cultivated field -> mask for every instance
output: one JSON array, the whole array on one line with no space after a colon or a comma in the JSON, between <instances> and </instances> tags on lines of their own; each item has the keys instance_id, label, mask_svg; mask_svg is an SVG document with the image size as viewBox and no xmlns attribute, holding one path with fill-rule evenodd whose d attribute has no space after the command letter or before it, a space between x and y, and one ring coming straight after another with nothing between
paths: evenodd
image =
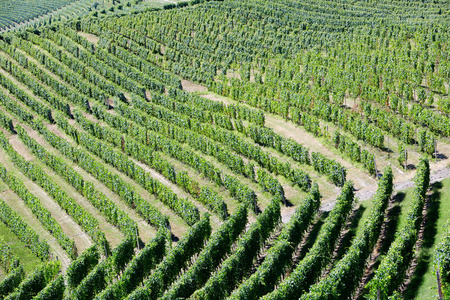
<instances>
[{"instance_id":1,"label":"cultivated field","mask_svg":"<svg viewBox=\"0 0 450 300\"><path fill-rule=\"evenodd\" d=\"M444 1L389 1L228 0L222 1L112 1L107 12L71 13L82 18L60 18L45 26L23 24L23 29L0 34L0 297L7 299L421 299L450 298L450 138L450 110L449 4Z\"/></svg>"}]
</instances>

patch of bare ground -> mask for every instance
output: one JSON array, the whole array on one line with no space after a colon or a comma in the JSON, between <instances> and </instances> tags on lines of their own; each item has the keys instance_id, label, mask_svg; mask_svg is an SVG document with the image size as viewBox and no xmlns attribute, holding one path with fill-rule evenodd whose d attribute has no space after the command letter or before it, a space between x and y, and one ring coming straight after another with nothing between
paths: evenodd
<instances>
[{"instance_id":1,"label":"patch of bare ground","mask_svg":"<svg viewBox=\"0 0 450 300\"><path fill-rule=\"evenodd\" d=\"M9 141L10 143L13 147L20 155L24 157L26 161L30 161L34 159L34 156L29 152L25 150L22 146L23 145L17 135L11 135L13 136L9 137Z\"/></svg>"},{"instance_id":2,"label":"patch of bare ground","mask_svg":"<svg viewBox=\"0 0 450 300\"><path fill-rule=\"evenodd\" d=\"M78 34L79 35L85 38L90 42L96 45L98 45L99 39L101 39L97 36L93 34L83 32L79 31Z\"/></svg>"},{"instance_id":3,"label":"patch of bare ground","mask_svg":"<svg viewBox=\"0 0 450 300\"><path fill-rule=\"evenodd\" d=\"M232 69L228 69L227 72L226 77L229 78L241 79L241 75L240 75L239 71L234 70Z\"/></svg>"},{"instance_id":4,"label":"patch of bare ground","mask_svg":"<svg viewBox=\"0 0 450 300\"><path fill-rule=\"evenodd\" d=\"M99 120L93 116L93 115L86 112L81 112L83 116L89 120L90 121L97 123L99 123ZM72 120L68 120L71 125L77 124L76 123L76 121L71 119Z\"/></svg>"},{"instance_id":5,"label":"patch of bare ground","mask_svg":"<svg viewBox=\"0 0 450 300\"><path fill-rule=\"evenodd\" d=\"M302 128L290 122L288 122L275 115L265 113L266 119L265 125L270 128L276 133L288 138L290 138L314 152L318 152L340 163L343 167L347 169L347 178L353 181L356 189L358 190L373 186L376 182L376 180L363 171L353 167L352 163L335 154L321 143L311 134Z\"/></svg>"},{"instance_id":6,"label":"patch of bare ground","mask_svg":"<svg viewBox=\"0 0 450 300\"><path fill-rule=\"evenodd\" d=\"M41 167L52 180L73 199L95 218L98 220L100 228L101 228L112 247L114 247L119 244L123 237L122 233L116 228L112 227L98 211L85 197L81 195L70 185L63 179L38 160L35 160L32 162ZM15 150L20 153L24 153L28 152L28 156L29 155L33 156L26 146L19 140L17 140L17 144L13 146Z\"/></svg>"},{"instance_id":7,"label":"patch of bare ground","mask_svg":"<svg viewBox=\"0 0 450 300\"><path fill-rule=\"evenodd\" d=\"M182 79L181 81L182 87L185 91L190 92L206 92L207 90L207 88L199 84L197 84L191 81Z\"/></svg>"},{"instance_id":8,"label":"patch of bare ground","mask_svg":"<svg viewBox=\"0 0 450 300\"><path fill-rule=\"evenodd\" d=\"M229 98L226 98L222 96L212 93L208 93L206 94L201 94L200 96L207 99L215 101L222 102L225 104L232 104L232 103Z\"/></svg>"},{"instance_id":9,"label":"patch of bare ground","mask_svg":"<svg viewBox=\"0 0 450 300\"><path fill-rule=\"evenodd\" d=\"M163 45L160 46L160 51L161 55L165 55L166 51L166 47Z\"/></svg>"},{"instance_id":10,"label":"patch of bare ground","mask_svg":"<svg viewBox=\"0 0 450 300\"><path fill-rule=\"evenodd\" d=\"M151 94L152 93L148 90L145 91L145 96L147 100L151 100L152 99ZM165 93L166 93L167 96L167 88Z\"/></svg>"}]
</instances>

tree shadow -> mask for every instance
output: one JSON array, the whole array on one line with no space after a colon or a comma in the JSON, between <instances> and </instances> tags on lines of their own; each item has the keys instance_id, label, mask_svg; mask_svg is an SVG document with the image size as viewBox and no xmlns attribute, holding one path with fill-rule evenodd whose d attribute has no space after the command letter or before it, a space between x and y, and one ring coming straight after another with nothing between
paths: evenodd
<instances>
[{"instance_id":1,"label":"tree shadow","mask_svg":"<svg viewBox=\"0 0 450 300\"><path fill-rule=\"evenodd\" d=\"M399 203L399 204L403 202L406 196L406 193L402 192L397 192L392 198L394 202L395 203Z\"/></svg>"},{"instance_id":2,"label":"tree shadow","mask_svg":"<svg viewBox=\"0 0 450 300\"><path fill-rule=\"evenodd\" d=\"M432 265L432 248L434 245L437 232L437 221L439 217L439 211L441 199L440 198L441 194L439 191L442 187L442 182L437 182L432 185L432 190L433 192L429 199L427 210L427 215L424 230L423 241L420 250L416 268L415 269L407 288L404 293L404 299L413 299L423 282L424 276Z\"/></svg>"},{"instance_id":3,"label":"tree shadow","mask_svg":"<svg viewBox=\"0 0 450 300\"><path fill-rule=\"evenodd\" d=\"M143 249L145 246L145 244L140 237L139 237L137 242L139 246L139 249Z\"/></svg>"},{"instance_id":4,"label":"tree shadow","mask_svg":"<svg viewBox=\"0 0 450 300\"><path fill-rule=\"evenodd\" d=\"M178 242L179 240L179 238L172 233L171 234L171 238L172 242Z\"/></svg>"},{"instance_id":5,"label":"tree shadow","mask_svg":"<svg viewBox=\"0 0 450 300\"><path fill-rule=\"evenodd\" d=\"M448 158L448 156L442 153L437 153L437 159L440 160L444 160ZM431 156L434 158L434 155Z\"/></svg>"},{"instance_id":6,"label":"tree shadow","mask_svg":"<svg viewBox=\"0 0 450 300\"><path fill-rule=\"evenodd\" d=\"M408 170L415 170L416 168L417 167L413 164L408 164L406 168Z\"/></svg>"},{"instance_id":7,"label":"tree shadow","mask_svg":"<svg viewBox=\"0 0 450 300\"><path fill-rule=\"evenodd\" d=\"M256 204L255 203L255 208L254 206L253 212L257 215L261 214L262 212L261 208Z\"/></svg>"},{"instance_id":8,"label":"tree shadow","mask_svg":"<svg viewBox=\"0 0 450 300\"><path fill-rule=\"evenodd\" d=\"M287 199L285 199L285 207L293 207L294 206L292 202L291 202Z\"/></svg>"}]
</instances>

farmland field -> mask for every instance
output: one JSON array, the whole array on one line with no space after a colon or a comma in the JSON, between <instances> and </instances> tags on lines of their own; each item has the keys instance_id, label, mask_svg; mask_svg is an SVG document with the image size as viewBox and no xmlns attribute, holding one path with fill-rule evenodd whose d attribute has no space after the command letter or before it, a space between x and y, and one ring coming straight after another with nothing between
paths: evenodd
<instances>
[{"instance_id":1,"label":"farmland field","mask_svg":"<svg viewBox=\"0 0 450 300\"><path fill-rule=\"evenodd\" d=\"M55 0L51 1L31 0L21 0L17 1L5 0L0 3L0 29L4 30L7 28L13 28L19 24L23 24L28 23L34 19L52 15L56 17L60 15L65 16L90 10L94 7L93 5L95 1L87 0Z\"/></svg>"},{"instance_id":2,"label":"farmland field","mask_svg":"<svg viewBox=\"0 0 450 300\"><path fill-rule=\"evenodd\" d=\"M28 18L35 20L0 35L0 299L433 299L450 299L450 58L448 46L450 18L448 1L321 1L297 0L149 1L108 1L90 9L73 10L46 20L45 9ZM13 11L6 4L0 7L0 19ZM71 1L37 1L44 7Z\"/></svg>"}]
</instances>

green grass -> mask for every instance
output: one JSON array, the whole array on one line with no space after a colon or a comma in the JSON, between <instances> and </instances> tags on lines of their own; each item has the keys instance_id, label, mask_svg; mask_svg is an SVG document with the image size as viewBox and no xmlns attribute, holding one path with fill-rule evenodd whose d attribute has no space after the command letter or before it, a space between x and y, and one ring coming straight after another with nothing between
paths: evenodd
<instances>
[{"instance_id":1,"label":"green grass","mask_svg":"<svg viewBox=\"0 0 450 300\"><path fill-rule=\"evenodd\" d=\"M31 272L33 270L38 266L41 265L41 261L27 248L24 245L17 237L14 233L10 231L8 227L1 222L0 223L0 236L4 239L6 243L11 245L12 251L19 259L21 264L24 268L27 273ZM7 185L0 180L0 193L9 189ZM4 271L0 269L0 279L2 279L5 275Z\"/></svg>"},{"instance_id":2,"label":"green grass","mask_svg":"<svg viewBox=\"0 0 450 300\"><path fill-rule=\"evenodd\" d=\"M403 298L405 299L437 299L437 286L433 261L434 249L437 243L439 243L445 232L445 224L450 218L450 179L447 179L433 185L433 194L430 205L428 209L428 215L423 244L419 253L419 259L417 267L411 283Z\"/></svg>"},{"instance_id":3,"label":"green grass","mask_svg":"<svg viewBox=\"0 0 450 300\"><path fill-rule=\"evenodd\" d=\"M24 245L17 237L14 233L9 230L9 229L4 223L0 222L0 236L4 239L6 243L10 245L12 253L16 255L19 259L21 264L24 268L24 269L27 274L31 272L35 269L42 264L41 260L34 255L28 248L24 247ZM0 276L2 279L5 275L3 269Z\"/></svg>"},{"instance_id":4,"label":"green grass","mask_svg":"<svg viewBox=\"0 0 450 300\"><path fill-rule=\"evenodd\" d=\"M433 192L430 201L428 209L428 214L423 243L419 253L419 260L415 272L411 278L411 282L404 294L404 299L413 299L417 300L428 299L437 299L437 287L434 267L433 262L434 247L444 235L446 222L450 219L450 178L432 185ZM413 189L409 189L395 193L395 203L391 210L391 219L389 223L388 235L382 249L382 254L386 253L397 232L405 223L408 211L412 201ZM362 225L372 205L372 200L361 202L361 206L365 209L361 217L358 227Z\"/></svg>"},{"instance_id":5,"label":"green grass","mask_svg":"<svg viewBox=\"0 0 450 300\"><path fill-rule=\"evenodd\" d=\"M4 182L0 181L0 193L9 189L8 187Z\"/></svg>"}]
</instances>

